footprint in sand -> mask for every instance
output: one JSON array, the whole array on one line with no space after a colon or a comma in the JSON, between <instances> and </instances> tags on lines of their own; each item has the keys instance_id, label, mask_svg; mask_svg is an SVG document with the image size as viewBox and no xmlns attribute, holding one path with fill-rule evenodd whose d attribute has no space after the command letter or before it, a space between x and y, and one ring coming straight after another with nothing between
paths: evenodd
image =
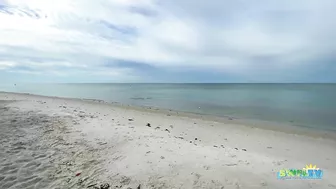
<instances>
[{"instance_id":1,"label":"footprint in sand","mask_svg":"<svg viewBox=\"0 0 336 189\"><path fill-rule=\"evenodd\" d=\"M202 167L206 170L209 170L210 168L210 166L204 166Z\"/></svg>"},{"instance_id":2,"label":"footprint in sand","mask_svg":"<svg viewBox=\"0 0 336 189\"><path fill-rule=\"evenodd\" d=\"M272 162L273 164L278 166L282 165L286 162L288 161L286 160L282 160L280 161L274 161Z\"/></svg>"}]
</instances>

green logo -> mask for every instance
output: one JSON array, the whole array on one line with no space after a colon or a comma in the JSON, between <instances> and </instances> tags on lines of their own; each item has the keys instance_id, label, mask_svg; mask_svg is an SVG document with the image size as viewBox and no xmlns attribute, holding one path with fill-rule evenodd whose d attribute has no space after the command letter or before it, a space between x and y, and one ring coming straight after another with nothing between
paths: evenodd
<instances>
[{"instance_id":1,"label":"green logo","mask_svg":"<svg viewBox=\"0 0 336 189\"><path fill-rule=\"evenodd\" d=\"M295 179L322 179L323 174L323 170L320 169L316 167L316 165L313 166L311 163L310 165L306 165L306 167L302 169L284 169L280 170L277 174L277 178L282 180Z\"/></svg>"}]
</instances>

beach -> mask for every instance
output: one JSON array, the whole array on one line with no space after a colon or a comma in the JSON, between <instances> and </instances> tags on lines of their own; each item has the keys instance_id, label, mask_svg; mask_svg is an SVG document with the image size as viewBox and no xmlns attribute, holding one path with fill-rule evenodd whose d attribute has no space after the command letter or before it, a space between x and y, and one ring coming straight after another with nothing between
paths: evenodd
<instances>
[{"instance_id":1,"label":"beach","mask_svg":"<svg viewBox=\"0 0 336 189\"><path fill-rule=\"evenodd\" d=\"M181 188L186 189L193 188L236 189L269 188L273 189L296 188L316 188L321 189L336 188L336 138L333 132L302 131L299 129L294 132L286 129L275 129L271 126L266 128L255 123L244 123L230 117L219 119L215 119L209 116L182 113L171 110L162 110L155 108L136 107L105 102L101 100L97 100L51 97L28 94L8 93L0 92L0 141L0 188L126 188ZM303 169L307 164L312 164L323 170L323 178L319 180L277 180L277 172L282 169Z\"/></svg>"}]
</instances>

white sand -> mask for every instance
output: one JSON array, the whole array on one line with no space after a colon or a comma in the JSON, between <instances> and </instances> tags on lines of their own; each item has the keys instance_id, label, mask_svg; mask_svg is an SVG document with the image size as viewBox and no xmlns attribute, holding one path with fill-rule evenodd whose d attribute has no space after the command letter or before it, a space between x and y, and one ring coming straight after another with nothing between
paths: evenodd
<instances>
[{"instance_id":1,"label":"white sand","mask_svg":"<svg viewBox=\"0 0 336 189\"><path fill-rule=\"evenodd\" d=\"M190 116L174 112L168 112L127 107L94 101L37 96L24 94L0 93L0 151L0 188L89 188L107 183L113 188L155 188L181 188L185 189L194 188L269 188L273 189L298 188L316 188L321 189L336 188L336 143L334 134L323 135L319 133L307 134L293 134L273 130L257 129L258 125L253 124L244 126L232 120L221 121L208 119L204 117ZM322 180L277 180L276 172L284 168L301 168L310 163L315 164L325 172ZM147 127L146 123L150 123L151 127Z\"/></svg>"}]
</instances>

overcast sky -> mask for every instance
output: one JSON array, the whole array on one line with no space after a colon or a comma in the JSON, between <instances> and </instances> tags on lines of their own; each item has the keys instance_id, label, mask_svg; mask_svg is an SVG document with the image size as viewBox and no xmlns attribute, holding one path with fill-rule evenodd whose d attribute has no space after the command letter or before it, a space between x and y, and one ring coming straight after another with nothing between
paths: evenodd
<instances>
[{"instance_id":1,"label":"overcast sky","mask_svg":"<svg viewBox=\"0 0 336 189\"><path fill-rule=\"evenodd\" d=\"M336 82L336 0L189 0L39 0L0 0L0 82L154 82Z\"/></svg>"}]
</instances>

